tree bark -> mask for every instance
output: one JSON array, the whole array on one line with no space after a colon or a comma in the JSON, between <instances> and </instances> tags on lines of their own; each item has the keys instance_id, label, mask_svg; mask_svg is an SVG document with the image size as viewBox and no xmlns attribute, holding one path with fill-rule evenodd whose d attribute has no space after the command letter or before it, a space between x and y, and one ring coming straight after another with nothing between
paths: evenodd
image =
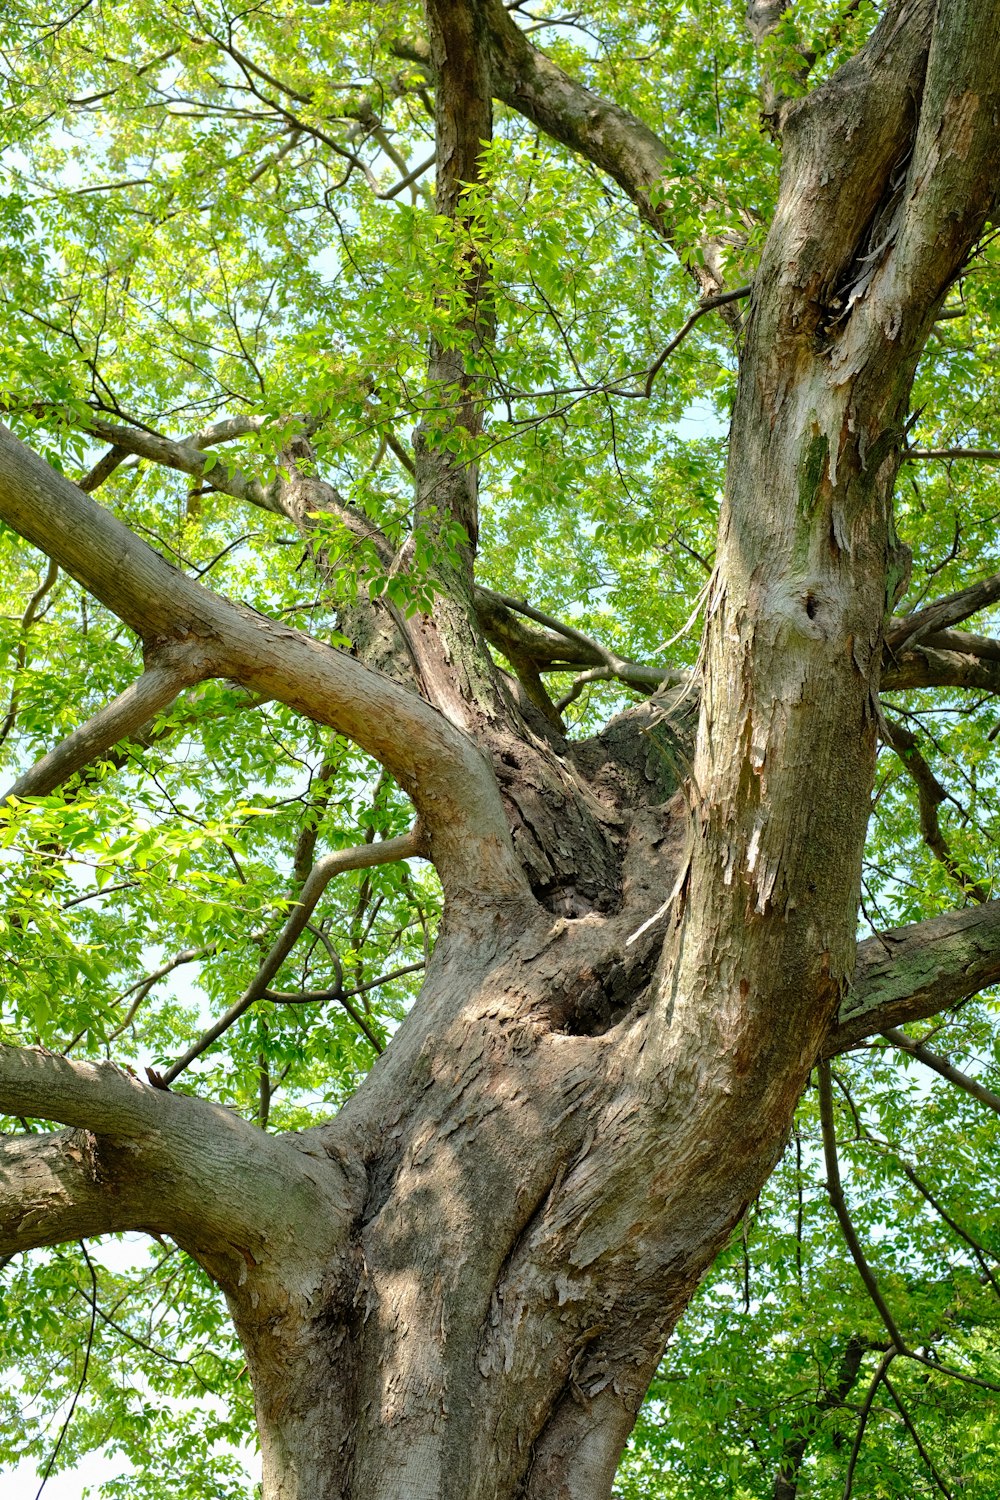
<instances>
[{"instance_id":1,"label":"tree bark","mask_svg":"<svg viewBox=\"0 0 1000 1500\"><path fill-rule=\"evenodd\" d=\"M636 710L581 747L531 727L490 662L473 592L476 478L423 435L417 444L417 510L459 520L468 544L439 613L411 638L422 693L190 582L4 432L0 433L0 516L110 605L157 652L191 654L190 680L223 673L351 736L391 770L412 797L447 896L442 932L417 1004L359 1091L329 1125L275 1139L204 1102L145 1086L112 1068L0 1048L0 1110L74 1126L75 1133L9 1139L0 1158L0 1252L125 1226L172 1234L224 1287L254 1382L267 1500L514 1500L598 1500L609 1495L620 1454L669 1335L704 1273L776 1163L815 1059L974 992L1000 973L997 902L866 945L856 972L858 887L874 770L883 641L907 562L892 529L892 495L915 363L946 292L981 230L992 201L1000 63L1000 6L961 0L894 0L862 53L804 99L776 107L785 152L781 191L746 321L725 499L699 670L699 720L690 773L679 790L645 735L663 704ZM445 210L455 217L489 123L491 91L612 174L666 234L649 189L663 163L656 138L619 108L601 106L525 42L509 14L486 0L435 0L429 8ZM456 423L477 436L476 392L454 352L433 348L432 379L453 389ZM484 268L470 262L470 319L482 337ZM461 68L475 107L463 114L454 70Z\"/></svg>"}]
</instances>

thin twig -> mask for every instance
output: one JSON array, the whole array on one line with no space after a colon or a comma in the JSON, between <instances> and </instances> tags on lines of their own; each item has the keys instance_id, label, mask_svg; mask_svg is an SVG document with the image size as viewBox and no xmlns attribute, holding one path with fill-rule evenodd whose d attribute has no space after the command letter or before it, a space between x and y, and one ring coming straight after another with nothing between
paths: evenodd
<instances>
[{"instance_id":1,"label":"thin twig","mask_svg":"<svg viewBox=\"0 0 1000 1500\"><path fill-rule=\"evenodd\" d=\"M255 1001L264 997L271 980L275 976L301 934L326 887L335 875L351 870L367 868L420 855L425 851L423 834L418 823L406 834L393 839L369 843L327 854L314 866L286 920L285 924L250 984L239 999L209 1028L163 1074L147 1069L151 1081L156 1086L165 1088L232 1025ZM378 1042L369 1036L375 1047Z\"/></svg>"},{"instance_id":2,"label":"thin twig","mask_svg":"<svg viewBox=\"0 0 1000 1500\"><path fill-rule=\"evenodd\" d=\"M917 788L921 834L928 848L965 895L983 905L989 898L989 893L980 883L964 871L953 853L941 827L938 809L943 802L955 800L937 778L919 749L916 736L904 726L884 717L884 730L887 741Z\"/></svg>"},{"instance_id":3,"label":"thin twig","mask_svg":"<svg viewBox=\"0 0 1000 1500\"><path fill-rule=\"evenodd\" d=\"M842 1500L851 1500L855 1470L867 1423L878 1388L885 1376L887 1370L892 1361L900 1351L894 1347L884 1354L873 1376L862 1405L845 1479Z\"/></svg>"},{"instance_id":4,"label":"thin twig","mask_svg":"<svg viewBox=\"0 0 1000 1500\"><path fill-rule=\"evenodd\" d=\"M706 300L691 314L679 331L660 354L648 371L643 394L646 398L650 398L656 377L666 360L674 351L695 325L700 318L709 312L750 295L753 289L751 285L747 285L731 291L722 293Z\"/></svg>"},{"instance_id":5,"label":"thin twig","mask_svg":"<svg viewBox=\"0 0 1000 1500\"><path fill-rule=\"evenodd\" d=\"M19 675L25 667L27 659L27 635L38 614L39 607L58 579L59 571L55 562L49 559L45 574L29 600L21 619L13 669L14 679L7 711L0 729L0 745L5 741L16 721L20 698L18 682Z\"/></svg>"},{"instance_id":6,"label":"thin twig","mask_svg":"<svg viewBox=\"0 0 1000 1500\"><path fill-rule=\"evenodd\" d=\"M907 1409L889 1379L884 1374L883 1383L892 1398L925 1466L928 1470L941 1493L949 1500L954 1500L952 1492L944 1482L924 1446L911 1419Z\"/></svg>"},{"instance_id":7,"label":"thin twig","mask_svg":"<svg viewBox=\"0 0 1000 1500\"><path fill-rule=\"evenodd\" d=\"M61 1427L58 1437L43 1474L35 1499L39 1500L47 1482L67 1432L80 1396L86 1381L96 1325L98 1288L96 1273L84 1242L80 1240L79 1245L84 1257L90 1277L92 1289L91 1315L81 1375L73 1396L68 1413Z\"/></svg>"}]
</instances>

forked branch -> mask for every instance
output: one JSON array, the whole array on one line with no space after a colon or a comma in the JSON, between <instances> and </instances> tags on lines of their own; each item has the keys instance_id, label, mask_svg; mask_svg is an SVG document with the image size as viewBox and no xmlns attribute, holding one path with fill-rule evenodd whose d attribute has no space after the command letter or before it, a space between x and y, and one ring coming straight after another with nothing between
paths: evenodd
<instances>
[{"instance_id":1,"label":"forked branch","mask_svg":"<svg viewBox=\"0 0 1000 1500\"><path fill-rule=\"evenodd\" d=\"M175 569L111 515L0 427L0 516L24 538L47 553L141 636L148 651L196 644L202 653L202 675L226 676L352 738L389 770L412 798L426 832L429 849L448 895L471 895L495 905L524 900L529 890L513 849L501 798L491 770L472 739L417 695L350 656L210 591Z\"/></svg>"},{"instance_id":2,"label":"forked branch","mask_svg":"<svg viewBox=\"0 0 1000 1500\"><path fill-rule=\"evenodd\" d=\"M287 1238L290 1221L300 1235L338 1236L347 1230L347 1178L334 1162L323 1172L289 1140L268 1136L219 1105L197 1098L155 1090L110 1062L75 1062L41 1050L0 1046L0 1113L45 1119L76 1127L72 1132L3 1139L0 1145L0 1253L121 1229L153 1229L218 1258L243 1245L257 1261L273 1253L274 1245Z\"/></svg>"},{"instance_id":3,"label":"forked branch","mask_svg":"<svg viewBox=\"0 0 1000 1500\"><path fill-rule=\"evenodd\" d=\"M10 800L45 796L121 740L131 735L158 713L169 707L183 688L199 680L205 675L196 650L182 651L171 652L166 659L153 662L140 678L73 732L22 775L0 799L0 807Z\"/></svg>"}]
</instances>

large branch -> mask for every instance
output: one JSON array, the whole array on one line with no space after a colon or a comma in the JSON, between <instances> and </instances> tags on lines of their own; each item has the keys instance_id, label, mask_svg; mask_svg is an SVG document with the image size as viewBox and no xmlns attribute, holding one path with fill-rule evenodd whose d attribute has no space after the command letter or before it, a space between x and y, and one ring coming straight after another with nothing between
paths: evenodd
<instances>
[{"instance_id":1,"label":"large branch","mask_svg":"<svg viewBox=\"0 0 1000 1500\"><path fill-rule=\"evenodd\" d=\"M947 596L906 616L892 619L886 634L886 644L892 650L902 652L921 642L929 642L929 637L952 632L950 628L1000 600L1000 573L995 573L966 588Z\"/></svg>"},{"instance_id":2,"label":"large branch","mask_svg":"<svg viewBox=\"0 0 1000 1500\"><path fill-rule=\"evenodd\" d=\"M917 119L903 138L888 141L893 149L886 191L863 245L856 246L838 297L847 321L836 359L840 380L861 369L879 346L920 350L938 315L949 288L972 252L992 209L996 194L996 120L1000 104L1000 0L893 0L864 51L881 58L881 89L887 92L903 81L909 44L915 65L907 84L918 106ZM861 152L857 160L867 172L870 153ZM849 78L851 64L830 81Z\"/></svg>"},{"instance_id":3,"label":"large branch","mask_svg":"<svg viewBox=\"0 0 1000 1500\"><path fill-rule=\"evenodd\" d=\"M703 296L711 296L723 287L718 261L719 242L706 238L698 248L700 255L687 259L696 246L682 244L661 193L669 165L667 145L639 118L578 82L526 38L501 0L469 0L478 31L487 40L492 86L495 97L607 174L623 188L646 220L686 263ZM431 68L433 62L429 47L417 40L397 44L398 52Z\"/></svg>"},{"instance_id":4,"label":"large branch","mask_svg":"<svg viewBox=\"0 0 1000 1500\"><path fill-rule=\"evenodd\" d=\"M500 796L492 772L472 740L420 697L340 651L210 591L184 575L0 426L0 518L57 562L143 638L147 651L161 649L171 642L204 652L204 675L226 676L350 737L385 766L411 796L427 834L430 853L450 895L475 895L492 904L523 898L527 888L513 850Z\"/></svg>"},{"instance_id":5,"label":"large branch","mask_svg":"<svg viewBox=\"0 0 1000 1500\"><path fill-rule=\"evenodd\" d=\"M961 633L948 631L934 636L896 658L883 671L880 683L881 691L939 687L965 688L1000 694L1000 661L975 650L938 649L932 643L946 637L955 638Z\"/></svg>"},{"instance_id":6,"label":"large branch","mask_svg":"<svg viewBox=\"0 0 1000 1500\"><path fill-rule=\"evenodd\" d=\"M140 428L113 423L97 415L88 416L81 429L113 444L108 456L130 454L189 476L205 487L277 515L284 515L302 529L308 529L308 514L318 510L336 516L353 535L373 542L386 561L391 554L381 532L357 508L346 503L334 486L320 479L300 473L294 460L300 447L307 458L312 454L304 434L307 425L304 419L288 418L288 426L296 432L281 458L289 477L279 476L269 485L216 457L211 451L217 446L262 430L267 424L268 418L244 416L224 419L187 438L177 440ZM97 487L92 481L94 470L81 487L87 489Z\"/></svg>"},{"instance_id":7,"label":"large branch","mask_svg":"<svg viewBox=\"0 0 1000 1500\"><path fill-rule=\"evenodd\" d=\"M996 0L938 0L917 130L907 176L906 204L897 247L891 259L882 316L887 337L894 338L893 305L902 309L908 301L937 307L969 253L996 199L997 117L1000 106L1000 3Z\"/></svg>"},{"instance_id":8,"label":"large branch","mask_svg":"<svg viewBox=\"0 0 1000 1500\"><path fill-rule=\"evenodd\" d=\"M837 1019L824 1044L823 1053L827 1056L850 1049L870 1036L943 1012L1000 980L1000 899L883 933L860 944L853 984L840 1006Z\"/></svg>"},{"instance_id":9,"label":"large branch","mask_svg":"<svg viewBox=\"0 0 1000 1500\"><path fill-rule=\"evenodd\" d=\"M236 1280L246 1280L245 1251L255 1263L269 1257L294 1223L296 1233L329 1241L345 1232L349 1212L347 1176L333 1161L321 1166L285 1138L267 1135L221 1106L194 1097L157 1091L109 1062L74 1062L43 1050L0 1046L0 1113L52 1120L77 1128L73 1133L5 1139L0 1148L0 1253L114 1230L145 1229L170 1234L220 1269L235 1257Z\"/></svg>"},{"instance_id":10,"label":"large branch","mask_svg":"<svg viewBox=\"0 0 1000 1500\"><path fill-rule=\"evenodd\" d=\"M41 1246L102 1234L137 1228L150 1204L136 1183L124 1179L111 1182L100 1174L94 1157L93 1138L88 1132L71 1130L19 1136L0 1136L0 1255L9 1255Z\"/></svg>"}]
</instances>

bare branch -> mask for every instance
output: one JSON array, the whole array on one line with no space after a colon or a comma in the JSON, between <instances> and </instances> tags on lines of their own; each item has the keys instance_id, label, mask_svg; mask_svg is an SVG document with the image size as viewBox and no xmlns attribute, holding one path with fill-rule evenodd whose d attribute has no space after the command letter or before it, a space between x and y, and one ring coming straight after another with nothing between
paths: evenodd
<instances>
[{"instance_id":1,"label":"bare branch","mask_svg":"<svg viewBox=\"0 0 1000 1500\"><path fill-rule=\"evenodd\" d=\"M704 314L751 295L753 288L748 285L705 299L688 318L679 331L665 347L648 371L643 393L647 399L651 396L656 376L667 359L675 350Z\"/></svg>"},{"instance_id":2,"label":"bare branch","mask_svg":"<svg viewBox=\"0 0 1000 1500\"><path fill-rule=\"evenodd\" d=\"M92 1138L87 1131L70 1130L17 1136L0 1136L0 1254L9 1255L32 1248L135 1227L142 1214L143 1205L124 1183L112 1185L98 1176L92 1153Z\"/></svg>"},{"instance_id":3,"label":"bare branch","mask_svg":"<svg viewBox=\"0 0 1000 1500\"><path fill-rule=\"evenodd\" d=\"M868 1387L861 1409L850 1456L841 1500L851 1500L854 1475L867 1423L879 1386L885 1378L886 1371L898 1352L894 1347L884 1353Z\"/></svg>"},{"instance_id":4,"label":"bare branch","mask_svg":"<svg viewBox=\"0 0 1000 1500\"><path fill-rule=\"evenodd\" d=\"M893 619L886 633L886 643L890 651L901 653L921 642L926 642L929 636L948 629L1000 600L1000 573L995 573L975 584L941 599L932 604L901 618Z\"/></svg>"},{"instance_id":5,"label":"bare branch","mask_svg":"<svg viewBox=\"0 0 1000 1500\"><path fill-rule=\"evenodd\" d=\"M938 630L923 639L922 645L928 648L959 653L976 657L986 660L1000 663L1000 640L951 629Z\"/></svg>"},{"instance_id":6,"label":"bare branch","mask_svg":"<svg viewBox=\"0 0 1000 1500\"><path fill-rule=\"evenodd\" d=\"M221 1106L194 1097L155 1090L110 1062L73 1062L40 1049L0 1046L0 1111L22 1117L50 1119L79 1128L73 1132L4 1140L0 1163L0 1249L23 1249L114 1229L139 1228L168 1233L213 1255L244 1245L257 1260L272 1252L274 1235L286 1238L289 1218L296 1218L296 1232L325 1240L346 1231L347 1181L334 1162L323 1172L288 1139L269 1137ZM329 1229L322 1229L313 1215L331 1215Z\"/></svg>"},{"instance_id":7,"label":"bare branch","mask_svg":"<svg viewBox=\"0 0 1000 1500\"><path fill-rule=\"evenodd\" d=\"M607 669L608 675L645 692L685 683L690 679L687 672L645 666L622 658L592 638L524 601L480 587L477 591L477 605L488 622L486 628L488 639L491 630L505 652L508 646L515 654L528 656L548 670L574 663L593 665ZM500 610L522 615L544 626L552 635L523 631Z\"/></svg>"},{"instance_id":8,"label":"bare branch","mask_svg":"<svg viewBox=\"0 0 1000 1500\"><path fill-rule=\"evenodd\" d=\"M436 151L411 170L400 180L387 190L375 193L376 198L387 201L392 199L414 183L431 167L436 163L437 155Z\"/></svg>"},{"instance_id":9,"label":"bare branch","mask_svg":"<svg viewBox=\"0 0 1000 1500\"><path fill-rule=\"evenodd\" d=\"M234 431L227 436L213 436L203 433L184 441L177 441L141 429L111 422L96 415L87 418L85 430L111 443L116 450L146 459L159 465L185 473L197 479L204 477L209 461L204 450L233 437L259 429L263 419L246 419L246 425L240 424L240 432ZM219 491L268 511L276 510L270 490L239 470L231 473L224 464L217 462L210 469L212 486ZM239 419L229 419L222 427L233 425Z\"/></svg>"},{"instance_id":10,"label":"bare branch","mask_svg":"<svg viewBox=\"0 0 1000 1500\"><path fill-rule=\"evenodd\" d=\"M93 466L89 472L78 481L79 487L87 493L91 493L102 485L129 455L128 449L113 444L97 463Z\"/></svg>"},{"instance_id":11,"label":"bare branch","mask_svg":"<svg viewBox=\"0 0 1000 1500\"><path fill-rule=\"evenodd\" d=\"M822 1132L827 1175L828 1194L846 1243L870 1298L885 1326L897 1352L906 1352L906 1346L878 1286L877 1280L868 1263L853 1225L842 1188L837 1153L830 1070L829 1062L820 1061L817 1069Z\"/></svg>"},{"instance_id":12,"label":"bare branch","mask_svg":"<svg viewBox=\"0 0 1000 1500\"><path fill-rule=\"evenodd\" d=\"M950 797L919 750L916 736L902 725L885 719L885 732L887 740L916 786L918 798L921 832L925 843L962 891L977 902L984 903L990 898L982 885L967 874L953 854L941 828L937 808Z\"/></svg>"},{"instance_id":13,"label":"bare branch","mask_svg":"<svg viewBox=\"0 0 1000 1500\"><path fill-rule=\"evenodd\" d=\"M911 448L904 450L901 461L908 461L968 459L990 462L1000 461L1000 450L955 447L938 449L923 449ZM961 316L961 313L952 313L948 316Z\"/></svg>"},{"instance_id":14,"label":"bare branch","mask_svg":"<svg viewBox=\"0 0 1000 1500\"><path fill-rule=\"evenodd\" d=\"M924 687L966 688L1000 694L1000 662L975 651L943 650L932 647L931 642L958 636L959 632L948 631L933 634L915 648L892 658L891 663L883 670L880 686L882 692Z\"/></svg>"}]
</instances>

